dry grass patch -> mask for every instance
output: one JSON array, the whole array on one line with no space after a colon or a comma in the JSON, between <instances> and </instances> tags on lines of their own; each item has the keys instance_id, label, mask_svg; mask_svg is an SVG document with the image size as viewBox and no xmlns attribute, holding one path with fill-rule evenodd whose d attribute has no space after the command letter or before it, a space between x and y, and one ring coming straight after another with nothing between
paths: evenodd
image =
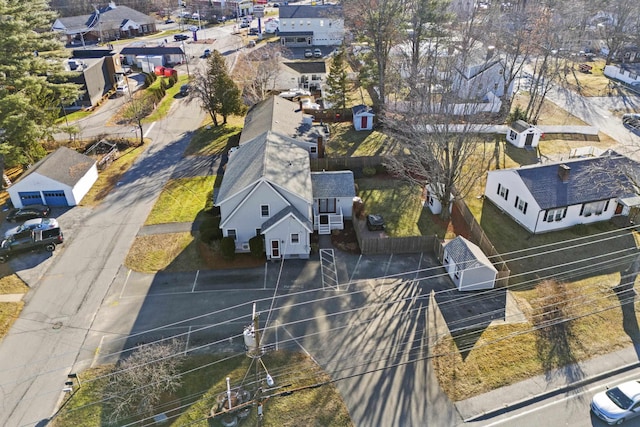
<instances>
[{"instance_id":1,"label":"dry grass patch","mask_svg":"<svg viewBox=\"0 0 640 427\"><path fill-rule=\"evenodd\" d=\"M124 174L128 171L135 162L140 154L146 149L146 144L143 146L132 147L120 153L119 157L108 167L100 172L97 180L87 194L83 198L80 204L82 206L96 206L106 197L122 178Z\"/></svg>"},{"instance_id":2,"label":"dry grass patch","mask_svg":"<svg viewBox=\"0 0 640 427\"><path fill-rule=\"evenodd\" d=\"M564 284L568 297L568 310L575 319L556 326L567 331L559 343L557 334L550 334L548 329L534 330L535 315L549 296L536 289L516 293L517 299L531 302L533 307L525 310L530 322L523 324L493 326L481 331L475 331L442 340L435 347L434 365L443 390L455 401L461 400L544 373L561 366L568 361L577 361L608 353L632 344L632 339L625 331L625 325L638 322L639 316L637 304L626 305L632 312L633 319L625 318L618 297L611 289L620 282L620 275L610 274ZM469 348L461 348L460 343L473 346ZM550 336L555 337L553 341L548 340Z\"/></svg>"},{"instance_id":3,"label":"dry grass patch","mask_svg":"<svg viewBox=\"0 0 640 427\"><path fill-rule=\"evenodd\" d=\"M20 301L21 302L0 302L0 339L4 337L8 332L15 321L19 316L24 306L24 302Z\"/></svg>"},{"instance_id":4,"label":"dry grass patch","mask_svg":"<svg viewBox=\"0 0 640 427\"><path fill-rule=\"evenodd\" d=\"M334 157L350 157L363 156L392 155L397 153L399 149L396 143L386 135L375 130L371 131L355 131L351 122L330 123L330 128L331 136L325 148L327 156Z\"/></svg>"},{"instance_id":5,"label":"dry grass patch","mask_svg":"<svg viewBox=\"0 0 640 427\"><path fill-rule=\"evenodd\" d=\"M544 103L541 112L538 122L538 124L551 125L589 125L580 119L555 104L547 99ZM525 92L518 92L514 97L512 108L513 110L517 106L524 110L527 106L530 96Z\"/></svg>"}]
</instances>

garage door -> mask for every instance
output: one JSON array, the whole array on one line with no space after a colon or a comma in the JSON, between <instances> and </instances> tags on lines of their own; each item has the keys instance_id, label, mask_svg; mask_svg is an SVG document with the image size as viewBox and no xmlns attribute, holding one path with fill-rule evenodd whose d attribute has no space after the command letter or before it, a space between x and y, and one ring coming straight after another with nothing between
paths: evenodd
<instances>
[{"instance_id":1,"label":"garage door","mask_svg":"<svg viewBox=\"0 0 640 427\"><path fill-rule=\"evenodd\" d=\"M38 204L42 204L42 199L40 193L41 192L18 192L19 196L21 200L23 206Z\"/></svg>"},{"instance_id":2,"label":"garage door","mask_svg":"<svg viewBox=\"0 0 640 427\"><path fill-rule=\"evenodd\" d=\"M43 191L44 198L45 200L45 204L53 207L68 206L68 204L64 191Z\"/></svg>"}]
</instances>

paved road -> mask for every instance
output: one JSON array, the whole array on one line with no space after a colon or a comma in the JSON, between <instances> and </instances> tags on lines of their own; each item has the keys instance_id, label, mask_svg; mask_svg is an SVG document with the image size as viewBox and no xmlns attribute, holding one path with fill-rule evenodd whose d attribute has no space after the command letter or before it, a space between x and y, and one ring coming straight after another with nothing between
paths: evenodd
<instances>
[{"instance_id":1,"label":"paved road","mask_svg":"<svg viewBox=\"0 0 640 427\"><path fill-rule=\"evenodd\" d=\"M89 357L95 348L87 347L86 339L96 314L121 266L132 242L186 146L190 132L199 126L204 117L199 108L180 108L176 104L170 118L156 123L150 135L153 142L115 189L86 219L85 223L73 230L74 238L56 254L56 260L44 274L39 282L33 284L36 289L30 293L27 305L7 337L0 344L1 387L0 425L9 426L33 425L50 417L60 396L60 391L68 373L81 369L79 362Z\"/></svg>"}]
</instances>

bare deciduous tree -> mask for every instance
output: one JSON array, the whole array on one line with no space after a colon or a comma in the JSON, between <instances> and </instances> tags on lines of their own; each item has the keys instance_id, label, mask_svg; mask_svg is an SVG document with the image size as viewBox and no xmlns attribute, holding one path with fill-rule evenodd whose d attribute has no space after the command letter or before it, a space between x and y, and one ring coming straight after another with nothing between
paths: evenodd
<instances>
[{"instance_id":1,"label":"bare deciduous tree","mask_svg":"<svg viewBox=\"0 0 640 427\"><path fill-rule=\"evenodd\" d=\"M155 407L160 401L162 393L173 392L180 386L179 367L183 358L184 344L177 339L165 342L139 346L127 357L117 364L117 368L109 380L109 384L104 390L106 404L109 408L109 418L112 423L124 417L139 416L147 416L155 413Z\"/></svg>"},{"instance_id":2,"label":"bare deciduous tree","mask_svg":"<svg viewBox=\"0 0 640 427\"><path fill-rule=\"evenodd\" d=\"M251 52L246 52L241 55L234 69L234 74L239 81L242 88L242 95L246 104L251 105L255 104L267 98L270 93L275 89L277 79L280 73L280 64L281 58L285 56L287 51L283 46L277 43L268 43L264 46Z\"/></svg>"}]
</instances>

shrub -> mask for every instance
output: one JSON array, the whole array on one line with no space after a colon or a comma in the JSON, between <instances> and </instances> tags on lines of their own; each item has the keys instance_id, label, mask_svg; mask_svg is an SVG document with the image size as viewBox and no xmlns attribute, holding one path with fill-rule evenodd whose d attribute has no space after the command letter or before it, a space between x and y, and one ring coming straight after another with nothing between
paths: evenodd
<instances>
[{"instance_id":1,"label":"shrub","mask_svg":"<svg viewBox=\"0 0 640 427\"><path fill-rule=\"evenodd\" d=\"M199 228L200 238L203 242L210 245L213 241L223 239L222 231L219 227L221 218L218 216L213 217L207 217L201 224Z\"/></svg>"},{"instance_id":2,"label":"shrub","mask_svg":"<svg viewBox=\"0 0 640 427\"><path fill-rule=\"evenodd\" d=\"M177 78L173 75L168 78L168 88L173 87L177 82Z\"/></svg>"},{"instance_id":3,"label":"shrub","mask_svg":"<svg viewBox=\"0 0 640 427\"><path fill-rule=\"evenodd\" d=\"M262 235L257 235L249 240L250 251L252 255L257 258L264 256L265 252L264 241Z\"/></svg>"},{"instance_id":4,"label":"shrub","mask_svg":"<svg viewBox=\"0 0 640 427\"><path fill-rule=\"evenodd\" d=\"M363 175L366 177L373 177L376 173L376 168L374 167L364 167L362 171Z\"/></svg>"},{"instance_id":5,"label":"shrub","mask_svg":"<svg viewBox=\"0 0 640 427\"><path fill-rule=\"evenodd\" d=\"M223 258L231 260L235 258L235 241L232 237L223 237L220 243L220 251Z\"/></svg>"},{"instance_id":6,"label":"shrub","mask_svg":"<svg viewBox=\"0 0 640 427\"><path fill-rule=\"evenodd\" d=\"M512 123L518 120L521 120L526 121L527 116L526 115L526 111L521 108L520 106L516 106L514 110L511 112L507 118L508 123Z\"/></svg>"}]
</instances>

